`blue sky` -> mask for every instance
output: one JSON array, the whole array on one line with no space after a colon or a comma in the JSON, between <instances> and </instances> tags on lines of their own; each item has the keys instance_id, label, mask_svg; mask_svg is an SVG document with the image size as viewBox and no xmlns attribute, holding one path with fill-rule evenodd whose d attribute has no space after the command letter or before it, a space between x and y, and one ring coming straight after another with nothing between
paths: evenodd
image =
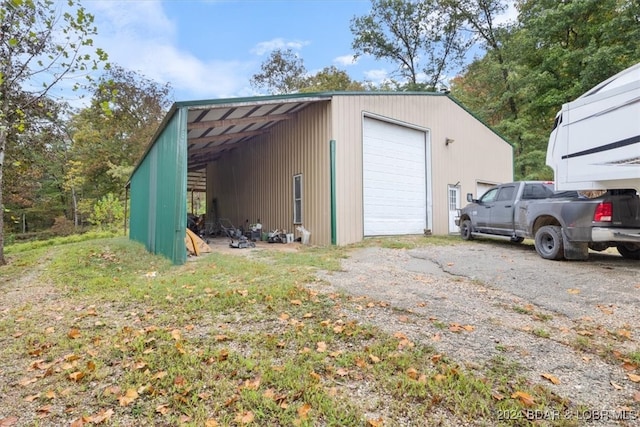
<instances>
[{"instance_id":1,"label":"blue sky","mask_svg":"<svg viewBox=\"0 0 640 427\"><path fill-rule=\"evenodd\" d=\"M393 64L364 57L354 62L351 46L353 38L349 28L351 19L356 16L364 16L370 9L371 0L90 0L84 0L82 4L95 16L99 34L94 43L108 52L111 62L139 73L158 82L172 84L174 101L257 95L249 83L251 76L256 74L273 49L293 49L303 60L306 68L311 73L333 65L348 72L353 80L379 82L394 72Z\"/></svg>"},{"instance_id":2,"label":"blue sky","mask_svg":"<svg viewBox=\"0 0 640 427\"><path fill-rule=\"evenodd\" d=\"M353 17L367 14L370 6L370 0L270 0L200 1L178 0L166 1L144 0L86 0L82 3L96 18L99 34L94 43L107 51L112 62L162 83L169 82L173 88L175 101L256 95L249 83L250 77L260 71L260 66L275 48L292 49L302 58L308 71L314 72L332 64L346 71L356 80L378 80L394 69L389 64L377 63L369 58L364 58L353 64L349 23Z\"/></svg>"}]
</instances>

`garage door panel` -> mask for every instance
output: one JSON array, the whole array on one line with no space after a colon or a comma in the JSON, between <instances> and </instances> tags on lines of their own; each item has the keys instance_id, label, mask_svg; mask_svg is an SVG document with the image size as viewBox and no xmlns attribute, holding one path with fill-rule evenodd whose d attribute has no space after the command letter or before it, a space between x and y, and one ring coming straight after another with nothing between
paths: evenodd
<instances>
[{"instance_id":1,"label":"garage door panel","mask_svg":"<svg viewBox=\"0 0 640 427\"><path fill-rule=\"evenodd\" d=\"M373 119L365 118L364 126L363 159L364 235L375 235L421 234L426 227L426 143L425 132Z\"/></svg>"}]
</instances>

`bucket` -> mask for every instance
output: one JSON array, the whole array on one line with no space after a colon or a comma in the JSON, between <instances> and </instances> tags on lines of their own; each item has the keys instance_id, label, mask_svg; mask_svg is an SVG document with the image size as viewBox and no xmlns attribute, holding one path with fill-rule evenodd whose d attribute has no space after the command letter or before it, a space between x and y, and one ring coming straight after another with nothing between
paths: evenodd
<instances>
[{"instance_id":1,"label":"bucket","mask_svg":"<svg viewBox=\"0 0 640 427\"><path fill-rule=\"evenodd\" d=\"M286 243L293 243L294 239L294 235L292 233L288 233L287 235L286 233Z\"/></svg>"},{"instance_id":2,"label":"bucket","mask_svg":"<svg viewBox=\"0 0 640 427\"><path fill-rule=\"evenodd\" d=\"M310 232L305 229L303 229L302 232L302 239L301 237L302 244L307 245L309 244L310 234Z\"/></svg>"}]
</instances>

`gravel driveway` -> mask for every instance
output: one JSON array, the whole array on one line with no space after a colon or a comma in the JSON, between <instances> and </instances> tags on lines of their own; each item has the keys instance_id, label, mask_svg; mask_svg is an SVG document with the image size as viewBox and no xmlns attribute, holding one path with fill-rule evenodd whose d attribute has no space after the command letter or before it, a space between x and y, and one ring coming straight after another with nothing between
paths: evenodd
<instances>
[{"instance_id":1,"label":"gravel driveway","mask_svg":"<svg viewBox=\"0 0 640 427\"><path fill-rule=\"evenodd\" d=\"M359 305L348 313L392 333L401 331L414 340L431 346L470 369L478 369L491 360L499 356L521 366L521 373L535 383L541 383L573 404L584 404L589 410L615 414L628 410L631 416L621 425L640 425L640 370L637 365L640 352L640 262L622 259L619 255L594 253L587 262L555 262L541 259L531 245L519 245L495 241L473 241L450 245L426 246L410 250L369 247L355 250L343 263L343 271L321 274L322 282L317 285L318 291L343 292L354 296ZM559 384L552 384L543 374L559 379Z\"/></svg>"}]
</instances>

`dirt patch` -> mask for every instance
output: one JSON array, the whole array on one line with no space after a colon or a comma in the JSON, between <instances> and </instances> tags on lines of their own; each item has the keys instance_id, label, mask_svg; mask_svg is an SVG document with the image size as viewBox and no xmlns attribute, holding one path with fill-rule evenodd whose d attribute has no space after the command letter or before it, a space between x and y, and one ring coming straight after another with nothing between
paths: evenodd
<instances>
[{"instance_id":1,"label":"dirt patch","mask_svg":"<svg viewBox=\"0 0 640 427\"><path fill-rule=\"evenodd\" d=\"M349 314L364 322L371 323L390 333L403 332L413 340L429 345L470 369L482 368L498 357L518 365L521 373L532 382L544 385L573 405L584 405L590 410L616 414L629 409L635 417L630 425L640 420L639 384L631 379L640 372L636 363L629 363L629 355L638 355L640 315L640 263L609 254L593 254L589 262L552 262L539 258L532 246L485 242L472 242L446 246L435 246L406 250L372 247L356 250L343 263L343 272L321 273L322 282L313 286L324 292L344 292L363 299ZM548 380L549 376L560 381L557 385Z\"/></svg>"}]
</instances>

